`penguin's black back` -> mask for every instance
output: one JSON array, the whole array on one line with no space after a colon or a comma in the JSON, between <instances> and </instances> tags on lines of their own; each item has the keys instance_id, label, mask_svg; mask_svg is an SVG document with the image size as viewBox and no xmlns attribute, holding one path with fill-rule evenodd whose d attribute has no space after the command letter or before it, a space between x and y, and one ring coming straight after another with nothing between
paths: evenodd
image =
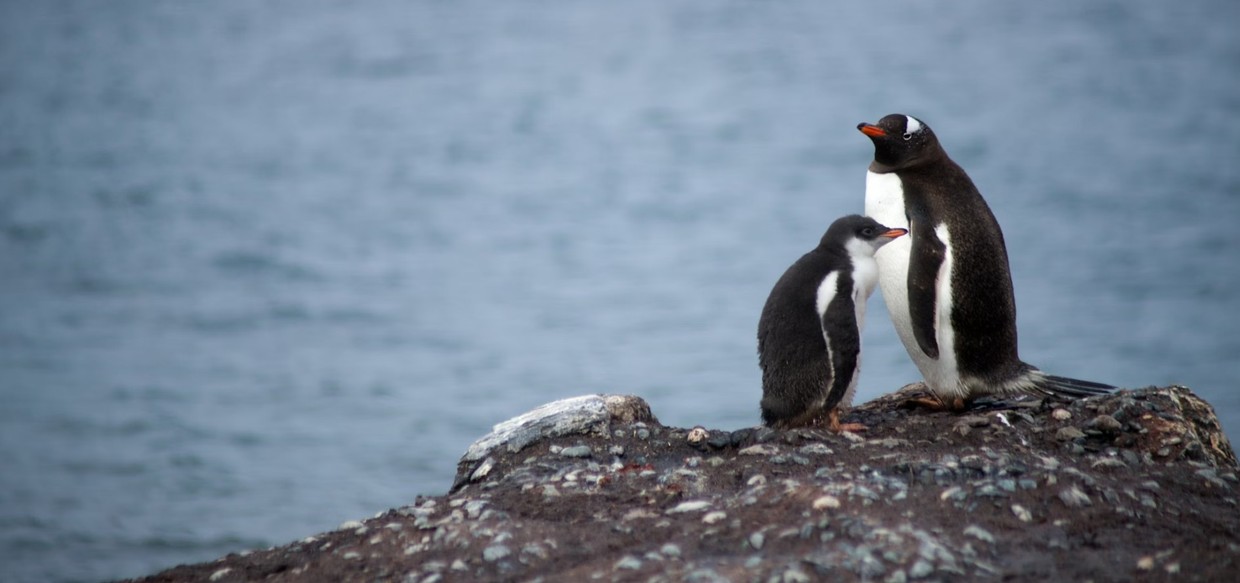
<instances>
[{"instance_id":1,"label":"penguin's black back","mask_svg":"<svg viewBox=\"0 0 1240 583\"><path fill-rule=\"evenodd\" d=\"M1029 368L1018 357L1015 301L1005 242L999 225L991 210L970 178L962 168L944 153L933 159L895 171L901 180L910 227L915 234L910 267L910 304L916 302L915 286L933 285L937 273L918 273L915 267L921 257L944 252L934 230L938 224L946 224L950 238L953 266L951 286L953 290L951 323L955 333L957 367L963 373L993 382L1004 380ZM921 306L932 310L934 306Z\"/></svg>"},{"instance_id":2,"label":"penguin's black back","mask_svg":"<svg viewBox=\"0 0 1240 583\"><path fill-rule=\"evenodd\" d=\"M834 381L821 319L816 308L818 287L831 271L838 272L837 289L825 316L828 320L845 309L850 317L854 309L851 298L853 285L851 262L843 248L834 251L824 238L824 243L795 262L776 283L763 308L758 327L758 348L764 395L761 404L763 421L768 424L790 420L804 414L814 415L824 407L834 406L843 395L832 394L833 402L814 403L826 396ZM833 346L851 343L860 347L855 325L850 330L845 326L831 334Z\"/></svg>"}]
</instances>

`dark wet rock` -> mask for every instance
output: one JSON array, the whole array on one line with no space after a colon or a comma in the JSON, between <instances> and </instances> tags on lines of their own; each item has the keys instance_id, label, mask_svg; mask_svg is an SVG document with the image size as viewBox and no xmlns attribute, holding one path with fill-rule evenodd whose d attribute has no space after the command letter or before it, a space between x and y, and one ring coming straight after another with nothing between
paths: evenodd
<instances>
[{"instance_id":1,"label":"dark wet rock","mask_svg":"<svg viewBox=\"0 0 1240 583\"><path fill-rule=\"evenodd\" d=\"M768 581L1143 580L1230 581L1240 569L1240 468L1210 406L1182 387L1144 389L1070 403L1025 398L959 415L903 407L914 387L854 408L845 418L869 427L863 434L834 434L818 428L778 431L760 427L728 431L663 427L637 397L589 396L550 404L501 424L469 448L461 460L452 491L280 547L227 556L213 562L179 567L148 577L148 581L253 580L294 581Z\"/></svg>"}]
</instances>

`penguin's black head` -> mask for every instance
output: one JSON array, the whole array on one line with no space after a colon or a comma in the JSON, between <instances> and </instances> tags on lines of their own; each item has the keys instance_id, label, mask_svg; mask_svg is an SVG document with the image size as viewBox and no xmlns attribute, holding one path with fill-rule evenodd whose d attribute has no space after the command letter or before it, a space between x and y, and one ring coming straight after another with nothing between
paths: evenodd
<instances>
[{"instance_id":1,"label":"penguin's black head","mask_svg":"<svg viewBox=\"0 0 1240 583\"><path fill-rule=\"evenodd\" d=\"M906 229L886 227L872 218L859 215L850 215L840 218L833 222L824 235L819 245L825 248L847 251L850 255L861 254L871 255L881 247L894 239L907 233Z\"/></svg>"},{"instance_id":2,"label":"penguin's black head","mask_svg":"<svg viewBox=\"0 0 1240 583\"><path fill-rule=\"evenodd\" d=\"M873 141L875 148L875 162L884 170L890 171L911 166L942 151L937 139L931 128L912 116L902 114L893 114L883 117L876 125L865 123L858 124L858 129Z\"/></svg>"}]
</instances>

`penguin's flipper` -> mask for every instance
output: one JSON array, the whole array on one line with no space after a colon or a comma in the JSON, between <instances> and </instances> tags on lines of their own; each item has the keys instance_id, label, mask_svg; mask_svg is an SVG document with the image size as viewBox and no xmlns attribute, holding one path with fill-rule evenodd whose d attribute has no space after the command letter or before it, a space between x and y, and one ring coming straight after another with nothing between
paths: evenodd
<instances>
[{"instance_id":1,"label":"penguin's flipper","mask_svg":"<svg viewBox=\"0 0 1240 583\"><path fill-rule=\"evenodd\" d=\"M1086 398L1092 396L1105 395L1117 390L1117 387L1101 383L1053 375L1044 375L1043 380L1038 387L1048 393L1070 398Z\"/></svg>"},{"instance_id":2,"label":"penguin's flipper","mask_svg":"<svg viewBox=\"0 0 1240 583\"><path fill-rule=\"evenodd\" d=\"M857 372L860 350L860 332L856 317L855 307L851 298L851 289L836 294L827 307L820 320L832 369L832 376L827 387L826 410L832 410L845 398Z\"/></svg>"},{"instance_id":3,"label":"penguin's flipper","mask_svg":"<svg viewBox=\"0 0 1240 583\"><path fill-rule=\"evenodd\" d=\"M936 329L936 314L938 301L949 301L951 298L938 298L938 280L946 252L946 246L938 237L934 229L920 221L910 221L910 230L917 232L917 237L912 240L907 284L910 315L914 336L920 348L925 355L936 360L939 356Z\"/></svg>"}]
</instances>

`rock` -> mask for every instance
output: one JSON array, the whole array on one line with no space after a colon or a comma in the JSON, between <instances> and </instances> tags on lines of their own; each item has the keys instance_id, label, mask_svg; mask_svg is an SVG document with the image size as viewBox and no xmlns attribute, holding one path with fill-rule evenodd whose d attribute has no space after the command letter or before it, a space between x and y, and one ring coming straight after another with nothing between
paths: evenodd
<instances>
[{"instance_id":1,"label":"rock","mask_svg":"<svg viewBox=\"0 0 1240 583\"><path fill-rule=\"evenodd\" d=\"M839 508L841 504L839 499L830 495L824 495L814 500L811 505L813 509L818 510Z\"/></svg>"},{"instance_id":2,"label":"rock","mask_svg":"<svg viewBox=\"0 0 1240 583\"><path fill-rule=\"evenodd\" d=\"M1060 441L1068 441L1085 437L1085 433L1076 427L1066 426L1059 429L1056 433L1056 439Z\"/></svg>"},{"instance_id":3,"label":"rock","mask_svg":"<svg viewBox=\"0 0 1240 583\"><path fill-rule=\"evenodd\" d=\"M993 544L996 542L994 536L984 529L976 525L970 525L964 529L963 534L966 536L970 536L986 543Z\"/></svg>"},{"instance_id":4,"label":"rock","mask_svg":"<svg viewBox=\"0 0 1240 583\"><path fill-rule=\"evenodd\" d=\"M690 430L687 436L687 440L689 444L697 446L703 444L709 439L710 435L708 431L704 427L696 426Z\"/></svg>"},{"instance_id":5,"label":"rock","mask_svg":"<svg viewBox=\"0 0 1240 583\"><path fill-rule=\"evenodd\" d=\"M675 514L680 513L695 512L707 509L712 505L709 501L701 500L689 501L683 502L665 512L668 514Z\"/></svg>"},{"instance_id":6,"label":"rock","mask_svg":"<svg viewBox=\"0 0 1240 583\"><path fill-rule=\"evenodd\" d=\"M618 570L638 570L642 568L643 564L641 560L636 557L630 555L624 557L616 563L614 568Z\"/></svg>"},{"instance_id":7,"label":"rock","mask_svg":"<svg viewBox=\"0 0 1240 583\"><path fill-rule=\"evenodd\" d=\"M1102 434L1112 435L1122 432L1123 426L1120 422L1110 415L1103 414L1095 417L1085 424L1086 429L1096 431Z\"/></svg>"},{"instance_id":8,"label":"rock","mask_svg":"<svg viewBox=\"0 0 1240 583\"><path fill-rule=\"evenodd\" d=\"M512 554L509 547L502 545L493 545L485 548L482 555L483 559L488 562L493 562L507 557Z\"/></svg>"},{"instance_id":9,"label":"rock","mask_svg":"<svg viewBox=\"0 0 1240 583\"><path fill-rule=\"evenodd\" d=\"M1071 486L1060 491L1058 495L1061 501L1070 508L1074 508L1083 506L1087 506L1092 503L1088 495L1084 493L1081 489L1075 486Z\"/></svg>"},{"instance_id":10,"label":"rock","mask_svg":"<svg viewBox=\"0 0 1240 583\"><path fill-rule=\"evenodd\" d=\"M576 445L578 446L566 447L560 450L559 455L566 457L581 458L592 457L592 449L587 445Z\"/></svg>"},{"instance_id":11,"label":"rock","mask_svg":"<svg viewBox=\"0 0 1240 583\"><path fill-rule=\"evenodd\" d=\"M553 402L494 426L492 432L471 444L462 458L461 466L484 459L498 447L503 445L508 453L517 453L533 442L541 439L570 435L610 435L611 423L630 424L637 422L657 422L646 402L638 397L626 395L587 395ZM466 481L462 479L462 471L458 469L457 478L453 486L453 491ZM464 474L471 476L473 469Z\"/></svg>"},{"instance_id":12,"label":"rock","mask_svg":"<svg viewBox=\"0 0 1240 583\"><path fill-rule=\"evenodd\" d=\"M583 397L559 402L501 424L463 455L451 493L417 498L414 504L286 545L171 569L150 578L149 583L235 579L299 581L536 581L639 580L643 581L824 580L914 581L998 580L1039 581L1182 579L1226 582L1240 571L1240 497L1236 458L1209 406L1184 388L1145 389L1065 403L1024 399L1002 410L960 415L902 407L916 387L851 408L848 418L869 427L864 436L832 433L813 427L784 432L758 427L729 431L664 428L638 398ZM1152 545L1159 541L1175 541L1172 555Z\"/></svg>"}]
</instances>

